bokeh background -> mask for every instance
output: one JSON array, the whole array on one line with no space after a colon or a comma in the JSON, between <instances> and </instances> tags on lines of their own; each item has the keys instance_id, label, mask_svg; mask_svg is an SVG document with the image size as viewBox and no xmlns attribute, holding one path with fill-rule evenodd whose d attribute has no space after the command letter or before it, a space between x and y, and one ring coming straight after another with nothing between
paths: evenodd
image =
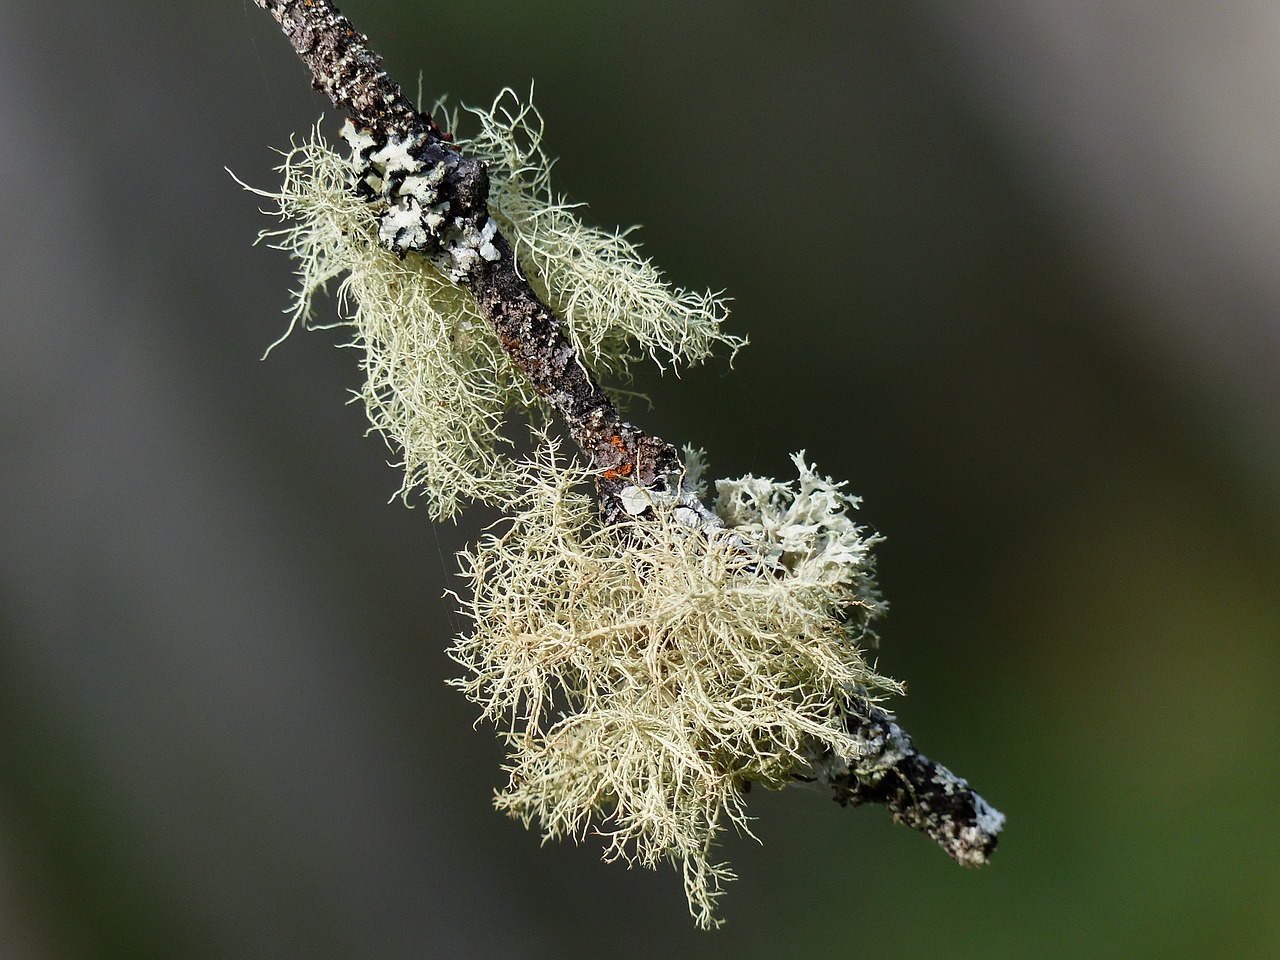
<instances>
[{"instance_id":1,"label":"bokeh background","mask_svg":"<svg viewBox=\"0 0 1280 960\"><path fill-rule=\"evenodd\" d=\"M283 327L291 267L281 254L249 245L265 221L224 170L269 187L273 155L325 109L272 21L247 0L195 3L4 0L0 8L0 732L0 954L6 958L770 958L786 956L1244 958L1280 956L1280 269L1280 6L1268 0L849 2L350 2L345 8L408 86L485 104L504 86L536 87L561 188L603 225L643 222L645 249L681 284L731 291L734 329L753 341L737 362L643 383L655 406L636 415L663 437L705 446L717 473L784 475L797 448L865 497L864 520L884 533L880 579L892 604L879 663L911 686L899 713L923 749L959 771L1010 816L1004 843L989 869L967 873L877 809L846 810L805 789L751 795L759 839L728 838L723 850L741 874L724 901L725 930L700 934L689 922L677 876L600 864L598 843L549 845L489 809L501 753L448 679L454 554L492 514L441 527L389 500L399 481L349 396L357 360L333 331L295 337L258 362Z\"/></svg>"}]
</instances>

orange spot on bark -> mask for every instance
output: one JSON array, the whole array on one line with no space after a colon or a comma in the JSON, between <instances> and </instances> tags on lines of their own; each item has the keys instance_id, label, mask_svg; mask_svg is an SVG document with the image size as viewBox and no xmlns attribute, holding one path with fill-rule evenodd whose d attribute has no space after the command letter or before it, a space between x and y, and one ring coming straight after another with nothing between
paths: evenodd
<instances>
[{"instance_id":1,"label":"orange spot on bark","mask_svg":"<svg viewBox=\"0 0 1280 960\"><path fill-rule=\"evenodd\" d=\"M620 467L606 469L603 475L606 480L614 480L628 476L632 473L633 468L633 464L629 462L624 462ZM614 434L609 439L609 443L625 455L628 453L625 442L621 436Z\"/></svg>"}]
</instances>

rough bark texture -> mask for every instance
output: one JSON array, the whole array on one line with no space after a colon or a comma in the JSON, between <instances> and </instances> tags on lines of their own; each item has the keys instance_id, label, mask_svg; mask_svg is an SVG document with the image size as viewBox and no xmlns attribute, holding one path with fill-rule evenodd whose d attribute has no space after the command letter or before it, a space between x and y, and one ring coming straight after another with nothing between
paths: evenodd
<instances>
[{"instance_id":1,"label":"rough bark texture","mask_svg":"<svg viewBox=\"0 0 1280 960\"><path fill-rule=\"evenodd\" d=\"M962 866L984 866L997 846L1005 818L950 770L916 751L911 738L899 727L893 714L865 701L854 704L845 721L851 733L867 746L867 751L855 764L847 764L827 752L815 759L816 779L833 789L835 800L843 805L879 804L888 808L895 820L924 833Z\"/></svg>"},{"instance_id":2,"label":"rough bark texture","mask_svg":"<svg viewBox=\"0 0 1280 960\"><path fill-rule=\"evenodd\" d=\"M328 96L335 105L348 112L364 126L384 132L395 128L404 133L431 132L438 136L440 132L430 117L421 114L383 69L381 59L368 45L368 38L354 29L350 21L328 0L254 0L276 19L299 57L312 73L314 88Z\"/></svg>"},{"instance_id":3,"label":"rough bark texture","mask_svg":"<svg viewBox=\"0 0 1280 960\"><path fill-rule=\"evenodd\" d=\"M621 419L616 408L574 350L559 320L522 278L509 243L499 234L483 232L488 225L488 178L482 163L462 156L428 116L419 112L382 68L380 59L330 0L254 0L274 16L313 76L313 86L346 112L382 146L394 141L408 143L413 169L398 169L398 176L428 176L443 166L437 188L439 200L448 206L446 226L424 225L431 238L415 248L429 256L451 255L454 275L475 297L482 313L493 325L505 350L560 416L596 471L605 519L632 519L620 494L634 484L658 494L679 494L671 488L681 464L673 446ZM830 786L840 804L881 804L898 820L926 834L962 865L983 865L995 847L1005 819L959 778L919 753L889 713L857 698L846 705L848 730L865 749L856 763L845 763L826 751L816 751L811 777ZM698 514L710 523L715 516L703 504L695 504ZM395 183L387 187L394 200Z\"/></svg>"},{"instance_id":4,"label":"rough bark texture","mask_svg":"<svg viewBox=\"0 0 1280 960\"><path fill-rule=\"evenodd\" d=\"M577 355L556 315L539 300L520 273L508 242L499 235L493 241L500 255L497 260L477 265L466 282L484 315L493 323L505 350L559 414L601 478L597 481L608 516L623 516L619 492L629 485L639 485L659 493L669 492L669 485L682 466L674 447L621 419L615 406Z\"/></svg>"}]
</instances>

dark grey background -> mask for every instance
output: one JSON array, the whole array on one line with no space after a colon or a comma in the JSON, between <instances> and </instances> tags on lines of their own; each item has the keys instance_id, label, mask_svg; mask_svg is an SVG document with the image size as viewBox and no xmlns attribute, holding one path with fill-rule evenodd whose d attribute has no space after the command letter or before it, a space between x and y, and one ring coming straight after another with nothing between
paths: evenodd
<instances>
[{"instance_id":1,"label":"dark grey background","mask_svg":"<svg viewBox=\"0 0 1280 960\"><path fill-rule=\"evenodd\" d=\"M0 35L0 747L0 956L20 958L685 957L1274 957L1280 949L1277 775L1280 612L1280 271L1280 8L1273 3L954 2L349 3L347 11L406 83L479 104L535 78L560 186L605 226L643 221L645 249L681 284L729 289L735 330L753 341L737 362L645 384L656 409L637 414L663 437L706 446L717 474L785 474L796 448L865 496L865 519L886 534L880 576L892 604L880 665L911 685L900 713L923 747L972 779L1011 819L993 867L967 874L877 810L842 811L817 793L752 794L761 845L731 837L723 849L742 875L724 901L725 931L698 934L687 917L677 876L599 864L597 843L547 845L489 809L501 754L447 679L453 557L487 515L454 528L387 501L399 483L358 407L344 405L357 371L333 332L298 336L258 363L283 326L290 265L250 241L265 222L223 169L270 186L272 154L325 108L271 20L249 2L6 2Z\"/></svg>"}]
</instances>

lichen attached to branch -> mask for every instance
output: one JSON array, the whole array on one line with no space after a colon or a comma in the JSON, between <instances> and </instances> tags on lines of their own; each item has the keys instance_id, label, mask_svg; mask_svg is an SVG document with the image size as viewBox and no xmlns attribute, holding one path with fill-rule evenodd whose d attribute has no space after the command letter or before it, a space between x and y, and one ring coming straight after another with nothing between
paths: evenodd
<instances>
[{"instance_id":1,"label":"lichen attached to branch","mask_svg":"<svg viewBox=\"0 0 1280 960\"><path fill-rule=\"evenodd\" d=\"M508 746L510 779L497 804L551 836L602 833L607 855L652 866L665 859L681 867L692 911L703 926L715 925L714 903L730 870L712 858L716 837L729 824L748 830L741 795L752 782L777 787L793 779L823 782L841 804L880 804L967 866L987 862L1005 822L963 779L923 755L876 698L901 689L867 662L871 620L883 610L868 551L876 541L851 519L858 501L796 457L799 479L791 485L755 477L718 482L715 511L705 504L694 459L682 471L676 447L624 420L592 368L625 377L632 361L647 356L662 366L699 361L717 344L734 351L743 341L723 333L724 299L672 289L623 234L587 228L552 190L540 116L506 92L476 115L481 127L473 140L456 143L412 103L332 0L254 0L274 16L322 91L351 116L345 136L353 158L344 160L317 134L285 155L282 190L262 193L292 225L266 235L297 258L299 281L291 328L308 319L313 293L340 277L339 299L368 378L361 395L374 425L404 456L404 494L420 488L433 515L452 516L468 499L501 503L513 513L505 528L462 554L472 628L451 650L467 674L456 683L498 724ZM512 414L530 419L537 452L526 462L502 457ZM555 415L583 453L584 467L563 460L537 421L544 410Z\"/></svg>"},{"instance_id":2,"label":"lichen attached to branch","mask_svg":"<svg viewBox=\"0 0 1280 960\"><path fill-rule=\"evenodd\" d=\"M351 346L361 350L366 381L359 393L373 426L402 457L405 474L401 495L419 491L433 517L452 517L470 500L502 504L514 490L510 417L524 413L538 423L542 404L531 383L515 366L471 295L459 285L448 252L433 258L412 251L413 243L397 246L398 212L413 230L431 184L428 176L396 179L394 145L378 147L364 132L350 125L343 131L354 155L348 160L316 130L284 154L279 191L253 191L270 200L287 225L262 236L295 258L298 281L289 330L310 320L315 293L337 279L341 314L353 330ZM723 298L673 287L624 235L584 225L571 205L553 195L550 183L551 160L542 148L542 122L534 110L506 90L489 110L471 110L481 129L466 147L489 165L491 214L509 232L522 269L563 319L569 337L583 357L623 379L634 362L646 355L663 364L702 362L717 345L734 352L744 341L721 329L728 313Z\"/></svg>"},{"instance_id":3,"label":"lichen attached to branch","mask_svg":"<svg viewBox=\"0 0 1280 960\"><path fill-rule=\"evenodd\" d=\"M852 697L900 689L868 664L863 646L868 621L880 610L868 547L875 541L848 515L856 502L796 457L802 478L792 485L747 478L718 484L727 526L720 530L689 527L674 504L657 504L652 521L601 526L597 504L585 489L589 476L561 460L549 444L527 468L527 484L510 524L462 555L470 590L462 602L475 627L451 651L468 675L457 683L502 730L509 752L509 781L497 804L527 823L536 820L547 837L580 836L594 828L606 837L606 856L652 866L666 859L681 867L692 913L703 926L715 924L713 903L731 872L713 858L713 843L727 822L746 830L742 791L751 782L778 788L810 770L815 746L853 764L865 746L846 726L844 706Z\"/></svg>"}]
</instances>

